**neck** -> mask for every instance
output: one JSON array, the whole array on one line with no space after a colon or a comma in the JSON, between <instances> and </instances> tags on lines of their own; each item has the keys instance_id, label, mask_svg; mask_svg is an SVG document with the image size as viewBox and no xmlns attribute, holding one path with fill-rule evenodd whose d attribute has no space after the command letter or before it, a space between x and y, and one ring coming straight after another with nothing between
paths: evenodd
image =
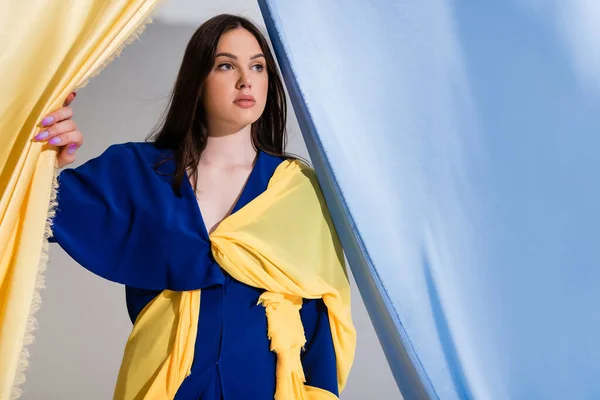
<instances>
[{"instance_id":1,"label":"neck","mask_svg":"<svg viewBox=\"0 0 600 400\"><path fill-rule=\"evenodd\" d=\"M255 160L257 153L253 145L251 135L251 125L248 125L236 131L232 130L226 133L222 131L217 132L209 130L207 140L206 146L201 156L200 163L204 164L223 165L251 165Z\"/></svg>"}]
</instances>

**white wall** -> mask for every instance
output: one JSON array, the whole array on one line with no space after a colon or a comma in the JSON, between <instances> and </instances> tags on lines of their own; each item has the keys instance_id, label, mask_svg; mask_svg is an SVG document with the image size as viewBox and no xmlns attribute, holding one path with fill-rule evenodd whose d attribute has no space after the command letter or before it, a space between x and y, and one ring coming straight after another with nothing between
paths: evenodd
<instances>
[{"instance_id":1,"label":"white wall","mask_svg":"<svg viewBox=\"0 0 600 400\"><path fill-rule=\"evenodd\" d=\"M40 327L36 335L36 342L29 348L32 354L22 399L67 400L73 399L102 400L111 398L124 346L131 327L126 311L123 287L94 276L73 262L59 246L53 245L50 253L51 259L46 275L47 287L42 294L42 307L37 316ZM78 153L78 163L98 155L112 143L143 140L158 119L176 75L185 46L196 26L170 25L157 22L148 27L141 39L125 49L122 55L109 66L85 88L79 91L75 104L76 120L87 140ZM355 362L346 391L341 397L345 400L361 400L369 398L384 400L401 398L358 292L354 289L353 314L358 333L358 348ZM292 111L290 113L290 152L308 157ZM242 14L256 18L258 12L254 4Z\"/></svg>"}]
</instances>

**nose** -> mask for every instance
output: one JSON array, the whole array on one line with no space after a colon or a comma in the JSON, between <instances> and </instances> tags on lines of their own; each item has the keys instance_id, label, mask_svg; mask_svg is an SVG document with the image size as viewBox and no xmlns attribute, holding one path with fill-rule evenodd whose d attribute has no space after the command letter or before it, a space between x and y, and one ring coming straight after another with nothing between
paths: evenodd
<instances>
[{"instance_id":1,"label":"nose","mask_svg":"<svg viewBox=\"0 0 600 400\"><path fill-rule=\"evenodd\" d=\"M251 82L249 75L245 73L243 73L240 77L237 84L237 88L240 89L247 89L251 88L252 85Z\"/></svg>"}]
</instances>

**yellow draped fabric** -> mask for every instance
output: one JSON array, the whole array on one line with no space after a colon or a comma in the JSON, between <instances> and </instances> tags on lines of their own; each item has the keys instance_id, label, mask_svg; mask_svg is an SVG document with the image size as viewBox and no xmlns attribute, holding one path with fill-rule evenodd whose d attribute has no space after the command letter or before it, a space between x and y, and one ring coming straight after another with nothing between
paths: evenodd
<instances>
[{"instance_id":1,"label":"yellow draped fabric","mask_svg":"<svg viewBox=\"0 0 600 400\"><path fill-rule=\"evenodd\" d=\"M350 313L350 290L340 245L313 171L298 161L285 161L278 167L270 181L267 190L237 212L225 219L210 236L213 255L222 268L239 281L265 290L258 302L265 307L271 348L277 355L275 400L324 400L337 398L327 391L305 385L300 355L305 339L299 312L303 298L310 299L322 298L328 310L337 361L339 389L343 390L354 356L356 336ZM190 373L200 306L200 291L178 292L164 291L143 310L137 320L127 344L115 394L115 400L142 399L150 400L172 398L184 378Z\"/></svg>"},{"instance_id":2,"label":"yellow draped fabric","mask_svg":"<svg viewBox=\"0 0 600 400\"><path fill-rule=\"evenodd\" d=\"M0 242L0 399L18 398L20 394L18 387L24 380L24 370L27 364L27 354L25 346L32 341L31 333L35 323L33 314L39 305L38 291L43 285L41 273L45 264L47 245L49 204L53 193L53 181L56 153L51 147L32 142L38 124L44 116L61 106L68 93L81 86L111 60L146 21L157 0L79 0L75 1L23 0L0 0L0 91Z\"/></svg>"}]
</instances>

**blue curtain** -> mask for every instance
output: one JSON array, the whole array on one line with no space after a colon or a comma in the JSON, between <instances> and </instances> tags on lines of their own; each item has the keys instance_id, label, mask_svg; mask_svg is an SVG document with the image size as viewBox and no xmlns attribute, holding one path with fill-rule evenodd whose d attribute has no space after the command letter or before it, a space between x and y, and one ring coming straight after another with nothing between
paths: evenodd
<instances>
[{"instance_id":1,"label":"blue curtain","mask_svg":"<svg viewBox=\"0 0 600 400\"><path fill-rule=\"evenodd\" d=\"M600 222L600 48L600 3L578 0L548 2L530 1L481 2L305 0L301 1L259 0L308 148L345 247L351 267L395 377L405 399L600 399L600 345L600 246L597 242Z\"/></svg>"}]
</instances>

